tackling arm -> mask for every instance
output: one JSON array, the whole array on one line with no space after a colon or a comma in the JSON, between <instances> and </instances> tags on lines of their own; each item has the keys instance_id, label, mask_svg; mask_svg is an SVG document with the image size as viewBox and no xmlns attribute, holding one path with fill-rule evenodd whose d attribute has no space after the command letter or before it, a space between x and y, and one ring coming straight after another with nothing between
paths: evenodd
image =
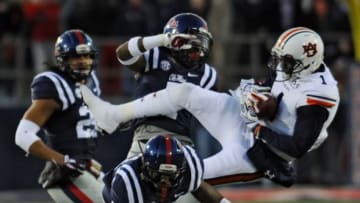
<instances>
[{"instance_id":1,"label":"tackling arm","mask_svg":"<svg viewBox=\"0 0 360 203\"><path fill-rule=\"evenodd\" d=\"M136 72L142 73L145 71L146 63L145 59L143 55L146 51L150 50L156 47L165 47L173 49L188 49L190 45L185 43L190 39L194 37L194 36L186 34L173 34L165 33L151 36L143 37L133 37L128 41L120 45L116 50L117 58L121 64L127 66L132 70Z\"/></svg>"},{"instance_id":2,"label":"tackling arm","mask_svg":"<svg viewBox=\"0 0 360 203\"><path fill-rule=\"evenodd\" d=\"M196 198L198 200L201 202L212 203L230 203L230 201L223 197L214 187L207 183L203 181L202 182L199 188L193 192L192 193Z\"/></svg>"}]
</instances>

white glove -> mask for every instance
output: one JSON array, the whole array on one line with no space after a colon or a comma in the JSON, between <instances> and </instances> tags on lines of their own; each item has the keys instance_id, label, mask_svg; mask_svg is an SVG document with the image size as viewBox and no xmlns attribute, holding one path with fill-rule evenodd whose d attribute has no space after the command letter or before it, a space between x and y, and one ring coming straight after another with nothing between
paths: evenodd
<instances>
[{"instance_id":1,"label":"white glove","mask_svg":"<svg viewBox=\"0 0 360 203\"><path fill-rule=\"evenodd\" d=\"M172 34L169 33L165 34L164 45L164 46L170 49L177 50L184 50L192 48L192 46L189 42L193 39L196 39L196 36L194 35L180 33L176 34Z\"/></svg>"},{"instance_id":2,"label":"white glove","mask_svg":"<svg viewBox=\"0 0 360 203\"><path fill-rule=\"evenodd\" d=\"M268 99L263 95L267 94L271 94L270 93L271 88L269 87L260 86L255 84L255 80L253 79L242 79L238 88L234 90L230 90L230 93L239 101L241 113L241 116L246 119L250 121L257 121L259 120L256 115L256 106L255 104L261 99Z\"/></svg>"}]
</instances>

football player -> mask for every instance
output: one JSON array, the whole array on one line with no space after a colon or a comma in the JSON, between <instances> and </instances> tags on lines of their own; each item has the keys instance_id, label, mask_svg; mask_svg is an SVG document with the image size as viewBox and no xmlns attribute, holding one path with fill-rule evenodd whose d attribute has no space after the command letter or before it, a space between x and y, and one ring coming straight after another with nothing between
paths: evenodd
<instances>
[{"instance_id":1,"label":"football player","mask_svg":"<svg viewBox=\"0 0 360 203\"><path fill-rule=\"evenodd\" d=\"M162 34L152 36L140 37L134 37L119 46L116 50L117 57L120 63L136 73L135 77L137 83L135 95L139 98L151 93L165 88L169 82L174 82L179 83L188 82L199 86L206 89L216 90L217 82L217 73L215 69L206 63L208 57L211 49L212 41L212 37L208 29L206 21L196 14L188 13L181 13L172 17L165 26ZM203 128L187 111L180 111L173 114L171 118L162 116L155 116L138 119L134 124L135 131L132 144L128 154L128 158L140 152L139 146L143 146L149 138L160 133L169 133L176 137L183 143L188 144L192 144L191 139L186 135L196 134L198 128Z\"/></svg>"},{"instance_id":2,"label":"football player","mask_svg":"<svg viewBox=\"0 0 360 203\"><path fill-rule=\"evenodd\" d=\"M210 185L206 183L202 180L203 174L203 162L198 156L194 149L187 145L183 145L173 136L167 134L155 136L149 139L145 146L144 152L128 159L122 162L112 170L107 173L104 178L105 186L103 192L105 202L110 203L121 203L125 202L132 203L142 203L149 202L164 203L173 202L181 196L190 192L200 201L205 203L230 203L221 194Z\"/></svg>"},{"instance_id":3,"label":"football player","mask_svg":"<svg viewBox=\"0 0 360 203\"><path fill-rule=\"evenodd\" d=\"M320 36L313 30L303 27L296 27L283 32L272 49L272 62L269 66L276 71L276 76L272 82L270 93L262 93L254 90L262 89L253 84L241 85L233 95L205 90L189 83L185 83L169 86L164 90L149 94L140 99L121 105L112 105L101 100L84 87L82 89L84 100L89 106L101 128L110 132L114 130L118 124L137 117L161 114L162 115L170 115L175 111L184 108L194 115L216 140L220 142L223 148L220 152L204 160L205 170L204 175L206 179L218 178L215 183L231 182L242 179L238 175L258 172L269 179L285 186L291 186L295 180L294 171L289 163L321 145L328 135L327 129L334 118L339 104L339 95L337 83L330 70L323 61L324 53L324 45ZM252 97L263 98L270 94L277 99L275 113L267 119L254 119L253 114L242 113L244 109L256 109L257 101ZM252 86L250 94L246 93L242 86ZM253 108L244 108L244 104L253 103Z\"/></svg>"},{"instance_id":4,"label":"football player","mask_svg":"<svg viewBox=\"0 0 360 203\"><path fill-rule=\"evenodd\" d=\"M101 192L103 185L101 178L101 165L93 159L97 144L98 134L93 116L84 103L80 90L80 84L88 86L95 95L100 95L99 83L94 70L97 51L90 36L81 30L69 30L58 36L54 49L57 65L49 65L49 70L38 74L34 78L31 85L32 103L23 116L18 125L15 138L15 143L27 153L34 155L46 161L45 167L39 178L39 182L52 198L56 202L103 202ZM38 136L41 129L45 134L46 143Z\"/></svg>"}]
</instances>

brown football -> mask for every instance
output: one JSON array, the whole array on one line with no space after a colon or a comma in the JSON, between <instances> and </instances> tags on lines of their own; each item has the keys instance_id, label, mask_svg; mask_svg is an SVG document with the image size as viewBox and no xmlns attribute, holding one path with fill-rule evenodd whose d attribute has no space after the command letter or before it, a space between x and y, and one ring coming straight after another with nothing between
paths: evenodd
<instances>
[{"instance_id":1,"label":"brown football","mask_svg":"<svg viewBox=\"0 0 360 203\"><path fill-rule=\"evenodd\" d=\"M259 119L266 120L270 120L274 118L277 110L277 98L271 95L267 95L265 96L269 99L265 100L261 100L256 104L255 104L258 111L256 114Z\"/></svg>"}]
</instances>

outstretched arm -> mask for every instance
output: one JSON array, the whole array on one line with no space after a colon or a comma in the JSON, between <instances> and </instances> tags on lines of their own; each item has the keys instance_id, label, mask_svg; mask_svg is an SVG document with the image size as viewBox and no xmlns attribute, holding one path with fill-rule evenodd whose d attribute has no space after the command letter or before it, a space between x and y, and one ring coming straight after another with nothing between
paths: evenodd
<instances>
[{"instance_id":1,"label":"outstretched arm","mask_svg":"<svg viewBox=\"0 0 360 203\"><path fill-rule=\"evenodd\" d=\"M207 183L203 181L202 182L199 188L193 192L192 193L196 198L198 200L201 202L212 203L230 203L230 201L223 197L214 187Z\"/></svg>"},{"instance_id":2,"label":"outstretched arm","mask_svg":"<svg viewBox=\"0 0 360 203\"><path fill-rule=\"evenodd\" d=\"M147 51L152 49L156 47L165 47L173 49L188 49L189 44L185 43L190 39L195 37L188 34L178 34L162 33L164 34L152 35L154 36L141 37L137 36L132 38L128 41L122 44L117 47L116 52L117 58L121 64L127 66L132 70L136 72L142 73L145 71L146 63L143 53Z\"/></svg>"}]
</instances>

